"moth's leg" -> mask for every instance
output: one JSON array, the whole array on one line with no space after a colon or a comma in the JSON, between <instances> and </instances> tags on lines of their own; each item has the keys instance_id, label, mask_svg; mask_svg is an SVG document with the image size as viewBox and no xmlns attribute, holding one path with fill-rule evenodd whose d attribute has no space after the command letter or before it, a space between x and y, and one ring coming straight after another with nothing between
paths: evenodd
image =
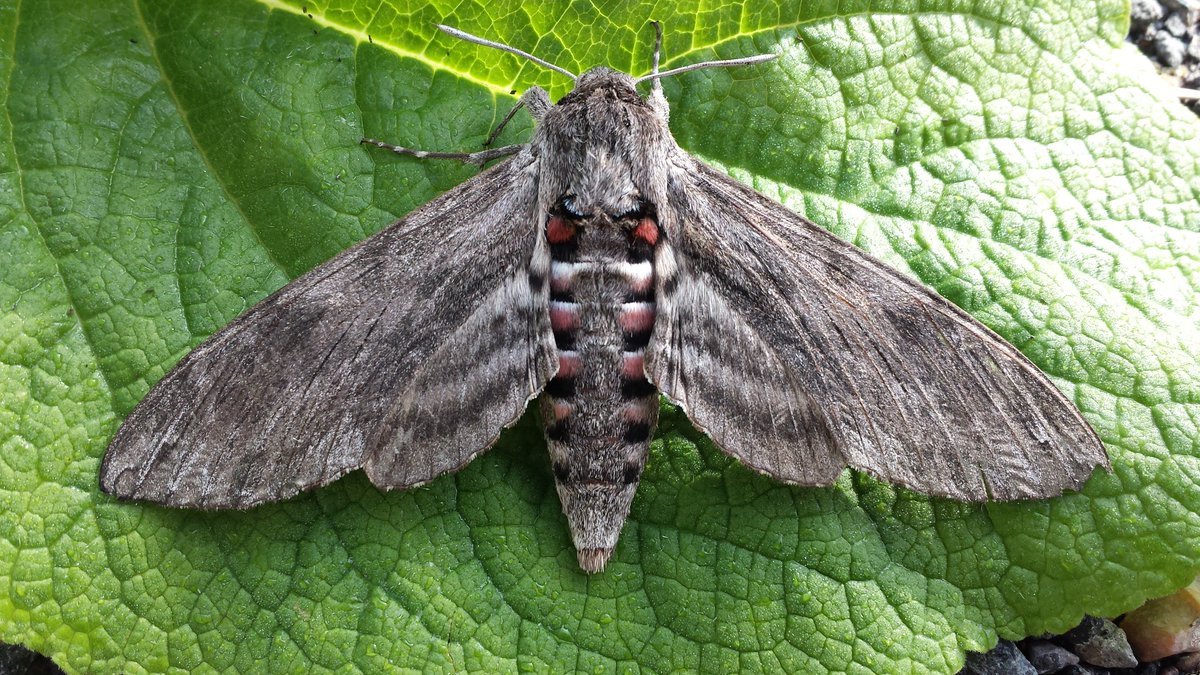
<instances>
[{"instance_id":1,"label":"moth's leg","mask_svg":"<svg viewBox=\"0 0 1200 675\"><path fill-rule=\"evenodd\" d=\"M493 131L484 144L485 150L473 153L423 151L390 144L379 140L368 138L361 139L360 143L373 145L400 154L425 159L453 159L480 166L491 160L517 153L524 148L524 144L511 145L498 148L488 148L519 109L523 107L528 109L535 122L540 121L551 105L547 93L539 87L535 86L526 91Z\"/></svg>"},{"instance_id":2,"label":"moth's leg","mask_svg":"<svg viewBox=\"0 0 1200 675\"><path fill-rule=\"evenodd\" d=\"M533 86L524 93L521 98L521 102L526 106L535 122L540 122L547 111L550 109L551 105L547 92L539 87Z\"/></svg>"},{"instance_id":3,"label":"moth's leg","mask_svg":"<svg viewBox=\"0 0 1200 675\"><path fill-rule=\"evenodd\" d=\"M368 138L362 138L359 143L373 145L400 154L423 159L450 159L480 166L491 160L515 154L524 148L524 144L511 145L498 148L492 148L472 153L424 151L390 144L379 140Z\"/></svg>"},{"instance_id":4,"label":"moth's leg","mask_svg":"<svg viewBox=\"0 0 1200 675\"><path fill-rule=\"evenodd\" d=\"M484 144L485 148L490 146L513 117L517 111L523 107L528 109L535 122L540 122L542 118L551 105L547 93L539 87L534 86L527 90L491 133Z\"/></svg>"}]
</instances>

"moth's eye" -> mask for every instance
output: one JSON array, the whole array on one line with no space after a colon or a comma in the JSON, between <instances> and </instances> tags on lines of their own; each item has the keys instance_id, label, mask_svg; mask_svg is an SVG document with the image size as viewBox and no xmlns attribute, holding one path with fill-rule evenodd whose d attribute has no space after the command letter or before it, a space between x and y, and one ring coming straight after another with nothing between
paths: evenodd
<instances>
[{"instance_id":1,"label":"moth's eye","mask_svg":"<svg viewBox=\"0 0 1200 675\"><path fill-rule=\"evenodd\" d=\"M572 219L578 219L587 218L592 215L579 208L573 195L563 195L551 210L552 214L565 218Z\"/></svg>"},{"instance_id":2,"label":"moth's eye","mask_svg":"<svg viewBox=\"0 0 1200 675\"><path fill-rule=\"evenodd\" d=\"M656 218L654 205L644 199L638 198L634 206L628 210L611 215L614 221L639 221L645 218Z\"/></svg>"}]
</instances>

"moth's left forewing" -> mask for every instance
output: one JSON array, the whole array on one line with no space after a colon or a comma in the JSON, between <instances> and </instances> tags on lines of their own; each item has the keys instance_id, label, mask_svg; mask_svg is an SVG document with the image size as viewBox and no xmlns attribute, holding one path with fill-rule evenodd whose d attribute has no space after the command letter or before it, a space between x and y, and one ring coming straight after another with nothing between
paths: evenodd
<instances>
[{"instance_id":1,"label":"moth's left forewing","mask_svg":"<svg viewBox=\"0 0 1200 675\"><path fill-rule=\"evenodd\" d=\"M247 508L326 484L359 467L381 488L409 488L460 468L493 443L503 427L514 421L558 368L547 310L548 256L539 242L536 205L537 159L524 153L485 171L292 282L240 316L185 357L131 412L110 444L101 469L101 488L116 496L190 508Z\"/></svg>"},{"instance_id":2,"label":"moth's left forewing","mask_svg":"<svg viewBox=\"0 0 1200 675\"><path fill-rule=\"evenodd\" d=\"M847 465L926 493L963 499L1037 498L1080 487L1096 466L1109 464L1101 443L1071 403L1016 349L944 299L785 208L686 155L670 174L664 231L668 236L657 257L659 312L645 364L650 379L724 450L753 468L790 483L829 485Z\"/></svg>"}]
</instances>

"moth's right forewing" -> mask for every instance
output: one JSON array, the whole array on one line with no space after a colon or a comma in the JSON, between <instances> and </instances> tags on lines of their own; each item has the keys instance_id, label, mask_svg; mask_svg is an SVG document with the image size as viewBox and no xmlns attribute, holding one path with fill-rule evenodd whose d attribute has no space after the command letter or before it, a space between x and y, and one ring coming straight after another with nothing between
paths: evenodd
<instances>
[{"instance_id":1,"label":"moth's right forewing","mask_svg":"<svg viewBox=\"0 0 1200 675\"><path fill-rule=\"evenodd\" d=\"M543 284L530 283L546 276L549 255L537 245L536 160L524 152L433 200L394 225L292 282L235 320L184 358L130 414L108 448L101 473L101 486L111 494L172 505L204 508L249 507L327 483L362 465L381 487L408 487L458 468L492 444L503 426L515 420L557 368Z\"/></svg>"},{"instance_id":2,"label":"moth's right forewing","mask_svg":"<svg viewBox=\"0 0 1200 675\"><path fill-rule=\"evenodd\" d=\"M790 211L690 157L681 157L671 180L667 245L660 254L659 313L645 366L652 380L725 450L752 467L789 482L826 485L847 465L926 493L963 499L1044 498L1081 485L1097 465L1109 465L1102 444L1071 403L1016 349L945 300Z\"/></svg>"}]
</instances>

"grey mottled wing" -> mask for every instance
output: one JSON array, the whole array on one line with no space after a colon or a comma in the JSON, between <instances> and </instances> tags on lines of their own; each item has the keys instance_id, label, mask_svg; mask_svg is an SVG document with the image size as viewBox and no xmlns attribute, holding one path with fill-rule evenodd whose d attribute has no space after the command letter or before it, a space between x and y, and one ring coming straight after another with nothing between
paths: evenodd
<instances>
[{"instance_id":1,"label":"grey mottled wing","mask_svg":"<svg viewBox=\"0 0 1200 675\"><path fill-rule=\"evenodd\" d=\"M847 465L925 493L968 500L1038 498L1081 486L1096 466L1109 464L1102 444L1071 403L1019 351L947 301L792 212L693 159L683 157L669 185L668 240L658 267L659 312L645 366L652 381L724 450L751 467L788 482L807 485L829 485Z\"/></svg>"},{"instance_id":2,"label":"grey mottled wing","mask_svg":"<svg viewBox=\"0 0 1200 675\"><path fill-rule=\"evenodd\" d=\"M362 466L374 484L384 488L411 487L457 469L494 442L503 426L512 423L558 368L546 301L549 255L537 234L536 163L525 152L433 200L397 223L292 282L232 322L185 357L129 415L108 448L101 473L102 489L117 496L198 508L245 508L324 484Z\"/></svg>"}]
</instances>

